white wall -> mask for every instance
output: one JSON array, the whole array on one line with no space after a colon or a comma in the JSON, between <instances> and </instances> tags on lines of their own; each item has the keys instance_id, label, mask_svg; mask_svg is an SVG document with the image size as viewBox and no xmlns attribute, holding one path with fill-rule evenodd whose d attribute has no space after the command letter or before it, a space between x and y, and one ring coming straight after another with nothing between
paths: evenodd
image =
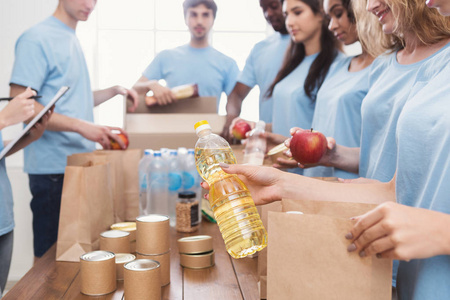
<instances>
[{"instance_id":1,"label":"white wall","mask_svg":"<svg viewBox=\"0 0 450 300\"><path fill-rule=\"evenodd\" d=\"M9 96L9 81L14 59L14 46L17 39L23 31L47 17L53 12L57 4L57 0L0 0L0 40L2 41L0 49L0 96ZM32 219L31 211L29 205L31 198L28 185L28 176L22 171L23 161L22 151L7 158L7 165L8 173L12 186L15 206L14 211L16 223L14 241L13 260L9 276L9 280L19 280L29 269L32 265L33 260L32 231L31 223ZM9 128L2 131L4 139L11 139L20 129L22 125L17 125L13 128Z\"/></svg>"}]
</instances>

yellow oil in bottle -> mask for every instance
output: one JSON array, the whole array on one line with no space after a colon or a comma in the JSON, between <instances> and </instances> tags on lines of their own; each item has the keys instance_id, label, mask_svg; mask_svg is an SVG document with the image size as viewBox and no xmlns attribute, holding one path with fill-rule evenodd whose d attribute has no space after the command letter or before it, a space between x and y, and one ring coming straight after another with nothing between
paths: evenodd
<instances>
[{"instance_id":1,"label":"yellow oil in bottle","mask_svg":"<svg viewBox=\"0 0 450 300\"><path fill-rule=\"evenodd\" d=\"M228 253L235 258L240 258L254 253L262 249L267 246L267 234L250 194L247 188L241 180L235 175L231 175L224 172L219 166L219 162L230 164L236 163L236 159L230 147L222 148L195 148L195 156L198 170L203 179L210 185L209 200L227 249Z\"/></svg>"}]
</instances>

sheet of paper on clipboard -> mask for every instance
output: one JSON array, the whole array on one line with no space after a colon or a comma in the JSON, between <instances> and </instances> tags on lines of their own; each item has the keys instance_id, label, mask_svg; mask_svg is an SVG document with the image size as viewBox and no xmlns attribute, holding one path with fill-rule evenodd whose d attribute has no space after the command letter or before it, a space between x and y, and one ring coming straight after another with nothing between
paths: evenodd
<instances>
[{"instance_id":1,"label":"sheet of paper on clipboard","mask_svg":"<svg viewBox=\"0 0 450 300\"><path fill-rule=\"evenodd\" d=\"M41 119L44 114L48 112L55 103L66 93L69 88L70 87L64 86L60 88L60 89L49 103L32 119L16 138L9 143L8 144L0 153L0 160L3 159L17 142L28 133L31 128Z\"/></svg>"}]
</instances>

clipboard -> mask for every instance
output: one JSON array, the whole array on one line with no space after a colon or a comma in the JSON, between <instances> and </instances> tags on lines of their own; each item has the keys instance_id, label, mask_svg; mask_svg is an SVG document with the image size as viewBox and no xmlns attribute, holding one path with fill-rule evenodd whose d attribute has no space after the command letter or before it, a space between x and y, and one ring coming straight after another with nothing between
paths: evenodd
<instances>
[{"instance_id":1,"label":"clipboard","mask_svg":"<svg viewBox=\"0 0 450 300\"><path fill-rule=\"evenodd\" d=\"M69 87L65 86L64 86L60 88L60 89L49 103L35 116L21 132L16 138L9 143L8 144L0 153L0 160L4 158L6 155L17 142L28 133L31 128L41 119L44 114L48 112L55 103L68 91Z\"/></svg>"}]
</instances>

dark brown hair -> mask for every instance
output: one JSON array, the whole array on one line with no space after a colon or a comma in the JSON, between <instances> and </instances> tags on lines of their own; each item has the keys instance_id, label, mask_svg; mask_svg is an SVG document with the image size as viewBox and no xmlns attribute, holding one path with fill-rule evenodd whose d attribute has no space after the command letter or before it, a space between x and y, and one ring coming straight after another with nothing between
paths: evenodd
<instances>
[{"instance_id":1,"label":"dark brown hair","mask_svg":"<svg viewBox=\"0 0 450 300\"><path fill-rule=\"evenodd\" d=\"M328 22L324 16L322 24L320 42L321 50L311 65L308 74L304 83L304 89L307 96L314 102L316 97L315 92L319 89L323 82L333 61L337 55L340 47L332 32L328 30ZM266 95L271 98L276 84L280 82L299 66L304 59L306 54L303 43L294 43L292 40L285 55L283 63L276 77L268 90ZM322 1L318 0L299 0L308 5L312 10L314 14L323 14Z\"/></svg>"},{"instance_id":2,"label":"dark brown hair","mask_svg":"<svg viewBox=\"0 0 450 300\"><path fill-rule=\"evenodd\" d=\"M186 16L187 11L189 8L196 7L202 4L206 6L207 8L212 10L214 19L215 19L217 11L217 6L214 0L185 0L183 4L184 16Z\"/></svg>"}]
</instances>

